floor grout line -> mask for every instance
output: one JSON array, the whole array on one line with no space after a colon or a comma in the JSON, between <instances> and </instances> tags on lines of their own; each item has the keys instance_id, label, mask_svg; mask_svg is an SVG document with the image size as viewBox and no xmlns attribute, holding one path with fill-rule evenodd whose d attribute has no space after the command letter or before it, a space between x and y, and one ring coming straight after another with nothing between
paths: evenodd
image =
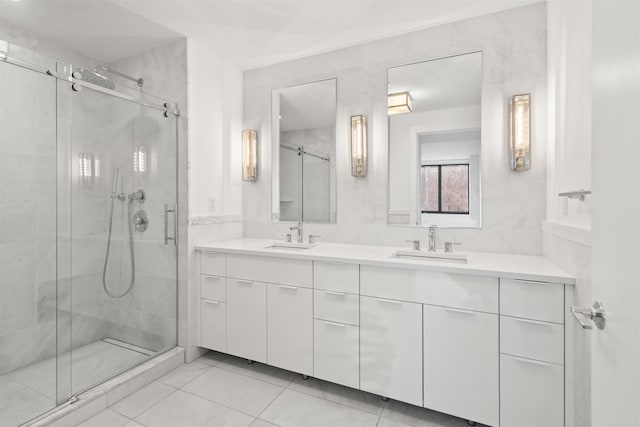
<instances>
[{"instance_id":1,"label":"floor grout line","mask_svg":"<svg viewBox=\"0 0 640 427\"><path fill-rule=\"evenodd\" d=\"M190 395L207 401L226 408L238 413L240 413L244 415L246 415L252 418L256 418L256 416L252 414L243 411L229 406L220 402L215 401L211 399L197 394L186 390L178 390Z\"/></svg>"}]
</instances>

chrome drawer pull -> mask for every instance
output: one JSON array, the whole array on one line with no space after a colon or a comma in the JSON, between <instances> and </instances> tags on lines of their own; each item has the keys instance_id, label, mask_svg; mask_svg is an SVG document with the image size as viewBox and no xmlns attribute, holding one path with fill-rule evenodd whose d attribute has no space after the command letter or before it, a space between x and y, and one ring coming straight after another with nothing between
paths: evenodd
<instances>
[{"instance_id":1,"label":"chrome drawer pull","mask_svg":"<svg viewBox=\"0 0 640 427\"><path fill-rule=\"evenodd\" d=\"M219 280L222 277L218 276L209 275L205 275L203 276L207 279Z\"/></svg>"},{"instance_id":2,"label":"chrome drawer pull","mask_svg":"<svg viewBox=\"0 0 640 427\"><path fill-rule=\"evenodd\" d=\"M320 264L335 265L347 265L347 264L342 262L324 261L315 261Z\"/></svg>"},{"instance_id":3,"label":"chrome drawer pull","mask_svg":"<svg viewBox=\"0 0 640 427\"><path fill-rule=\"evenodd\" d=\"M237 280L235 281L239 284L246 284L250 285L254 283L253 281L245 280Z\"/></svg>"},{"instance_id":4,"label":"chrome drawer pull","mask_svg":"<svg viewBox=\"0 0 640 427\"><path fill-rule=\"evenodd\" d=\"M347 326L346 325L338 323L327 321L323 321L324 323L325 324L330 326L339 327L343 328Z\"/></svg>"},{"instance_id":5,"label":"chrome drawer pull","mask_svg":"<svg viewBox=\"0 0 640 427\"><path fill-rule=\"evenodd\" d=\"M279 285L280 288L288 290L297 290L298 288L293 286Z\"/></svg>"},{"instance_id":6,"label":"chrome drawer pull","mask_svg":"<svg viewBox=\"0 0 640 427\"><path fill-rule=\"evenodd\" d=\"M333 291L325 291L326 294L338 296L345 297L346 295L346 293L337 292Z\"/></svg>"},{"instance_id":7,"label":"chrome drawer pull","mask_svg":"<svg viewBox=\"0 0 640 427\"><path fill-rule=\"evenodd\" d=\"M381 302L400 305L403 303L400 301L392 300L379 298L375 298L380 302Z\"/></svg>"},{"instance_id":8,"label":"chrome drawer pull","mask_svg":"<svg viewBox=\"0 0 640 427\"><path fill-rule=\"evenodd\" d=\"M202 301L206 303L211 304L217 305L221 303L217 301L203 299Z\"/></svg>"},{"instance_id":9,"label":"chrome drawer pull","mask_svg":"<svg viewBox=\"0 0 640 427\"><path fill-rule=\"evenodd\" d=\"M514 356L512 356L514 360L524 363L541 366L547 367L551 366L551 364L543 362L530 359L522 358Z\"/></svg>"},{"instance_id":10,"label":"chrome drawer pull","mask_svg":"<svg viewBox=\"0 0 640 427\"><path fill-rule=\"evenodd\" d=\"M537 285L549 285L553 283L549 282L539 281L520 279L510 279L516 282L532 284Z\"/></svg>"},{"instance_id":11,"label":"chrome drawer pull","mask_svg":"<svg viewBox=\"0 0 640 427\"><path fill-rule=\"evenodd\" d=\"M514 318L515 321L523 323L538 325L543 326L551 326L551 324L547 322L533 320L520 318Z\"/></svg>"},{"instance_id":12,"label":"chrome drawer pull","mask_svg":"<svg viewBox=\"0 0 640 427\"><path fill-rule=\"evenodd\" d=\"M449 308L445 308L445 310L450 312L464 314L474 315L477 314L473 311L460 309Z\"/></svg>"}]
</instances>

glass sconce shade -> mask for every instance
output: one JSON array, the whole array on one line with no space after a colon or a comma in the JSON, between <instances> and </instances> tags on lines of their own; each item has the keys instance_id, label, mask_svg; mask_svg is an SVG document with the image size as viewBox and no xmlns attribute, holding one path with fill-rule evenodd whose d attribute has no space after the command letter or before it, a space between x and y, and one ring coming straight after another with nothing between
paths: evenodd
<instances>
[{"instance_id":1,"label":"glass sconce shade","mask_svg":"<svg viewBox=\"0 0 640 427\"><path fill-rule=\"evenodd\" d=\"M388 115L407 113L412 112L412 99L409 92L399 92L401 93L388 94Z\"/></svg>"},{"instance_id":2,"label":"glass sconce shade","mask_svg":"<svg viewBox=\"0 0 640 427\"><path fill-rule=\"evenodd\" d=\"M352 176L357 177L365 177L367 174L367 165L368 161L367 156L367 125L366 118L362 115L351 116L351 162Z\"/></svg>"},{"instance_id":3,"label":"glass sconce shade","mask_svg":"<svg viewBox=\"0 0 640 427\"><path fill-rule=\"evenodd\" d=\"M257 180L257 133L253 130L243 130L242 135L242 175L243 181L254 182Z\"/></svg>"},{"instance_id":4,"label":"glass sconce shade","mask_svg":"<svg viewBox=\"0 0 640 427\"><path fill-rule=\"evenodd\" d=\"M133 155L133 171L141 175L146 173L147 167L147 157L145 147L142 145L137 145Z\"/></svg>"},{"instance_id":5,"label":"glass sconce shade","mask_svg":"<svg viewBox=\"0 0 640 427\"><path fill-rule=\"evenodd\" d=\"M531 165L531 131L530 112L531 94L514 95L510 104L510 144L511 170L516 171L526 171L530 169Z\"/></svg>"}]
</instances>

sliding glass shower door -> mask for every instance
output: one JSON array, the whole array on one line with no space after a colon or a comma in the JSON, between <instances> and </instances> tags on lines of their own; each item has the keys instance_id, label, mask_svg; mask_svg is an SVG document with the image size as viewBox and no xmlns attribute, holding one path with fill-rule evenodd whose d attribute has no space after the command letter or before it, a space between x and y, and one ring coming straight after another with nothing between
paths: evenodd
<instances>
[{"instance_id":1,"label":"sliding glass shower door","mask_svg":"<svg viewBox=\"0 0 640 427\"><path fill-rule=\"evenodd\" d=\"M58 212L69 212L68 217L63 215L59 227L68 233L64 238L70 256L59 263L60 281L68 284L70 300L61 302L69 308L71 328L66 343L70 350L62 359L62 367L68 362L71 378L68 393L60 389L60 394L76 395L176 345L177 341L177 248L176 244L177 132L177 117L156 107L145 105L101 88L60 82L59 109L68 108L68 122L59 135L64 154L59 151L66 177L59 180Z\"/></svg>"}]
</instances>

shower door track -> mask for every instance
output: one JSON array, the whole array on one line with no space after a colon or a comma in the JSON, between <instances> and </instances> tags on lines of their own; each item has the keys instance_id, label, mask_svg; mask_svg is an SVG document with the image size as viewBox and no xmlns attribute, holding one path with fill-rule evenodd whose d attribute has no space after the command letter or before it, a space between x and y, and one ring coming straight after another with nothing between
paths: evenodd
<instances>
[{"instance_id":1,"label":"shower door track","mask_svg":"<svg viewBox=\"0 0 640 427\"><path fill-rule=\"evenodd\" d=\"M165 102L162 104L150 102L134 96L128 95L118 91L110 89L74 78L72 74L66 74L55 72L48 68L9 56L7 52L0 50L0 61L36 72L47 75L66 82L71 83L73 90L78 91L80 87L85 87L89 89L107 94L119 98L123 99L151 108L164 112L167 117L171 114L177 117L181 114L176 103L175 108L171 108L173 103ZM0 41L0 47L3 46L1 39Z\"/></svg>"}]
</instances>

